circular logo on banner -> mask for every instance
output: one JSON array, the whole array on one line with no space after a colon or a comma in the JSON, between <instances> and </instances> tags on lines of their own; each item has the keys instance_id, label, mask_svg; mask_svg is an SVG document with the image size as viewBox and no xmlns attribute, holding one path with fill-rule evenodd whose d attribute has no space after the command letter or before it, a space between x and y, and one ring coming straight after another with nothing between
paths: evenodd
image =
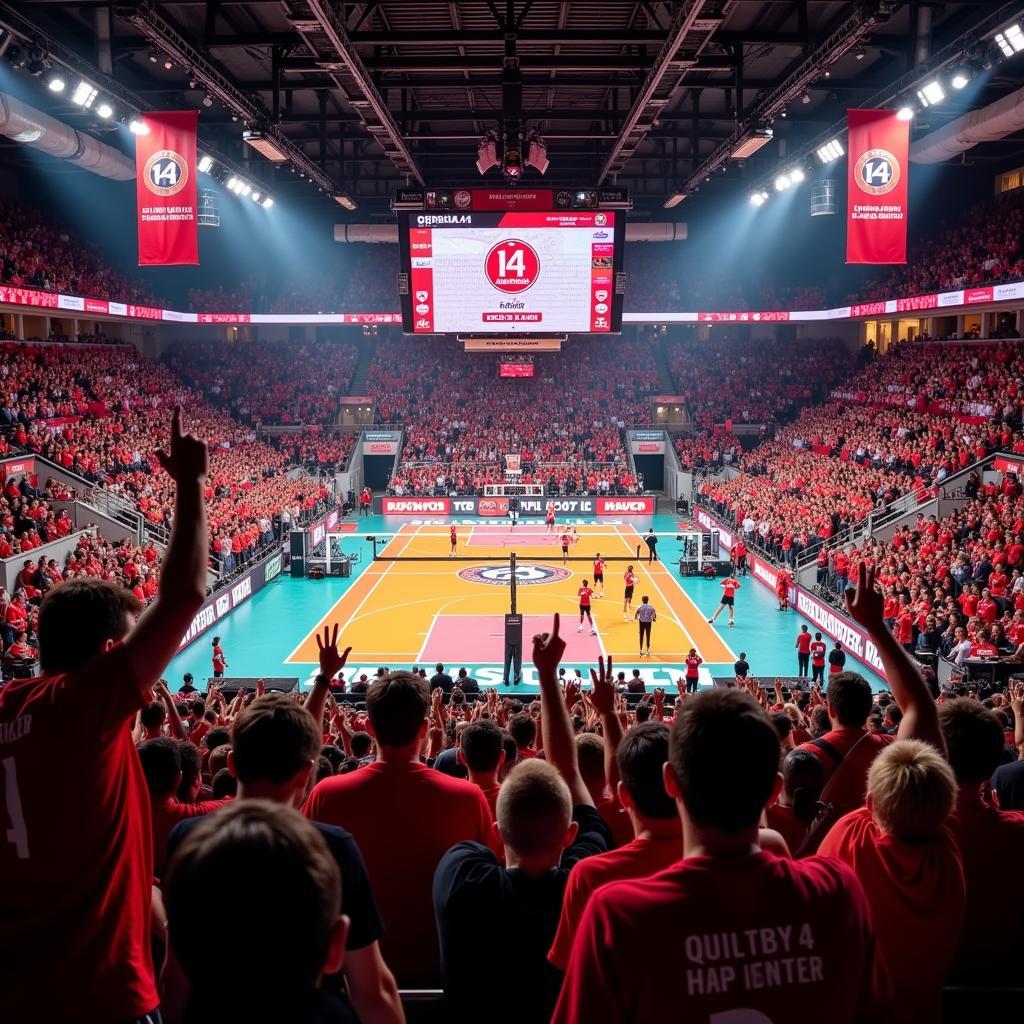
<instances>
[{"instance_id":1,"label":"circular logo on banner","mask_svg":"<svg viewBox=\"0 0 1024 1024\"><path fill-rule=\"evenodd\" d=\"M518 294L528 289L536 282L539 272L539 259L536 252L531 245L521 239L507 239L493 246L488 253L485 260L485 273L490 284L497 289L508 294Z\"/></svg>"},{"instance_id":2,"label":"circular logo on banner","mask_svg":"<svg viewBox=\"0 0 1024 1024\"><path fill-rule=\"evenodd\" d=\"M573 574L565 568L544 565L518 564L515 572L517 585L526 585L543 584L563 581ZM475 566L460 570L457 574L460 578L472 582L497 586L508 586L513 572L507 565L500 566Z\"/></svg>"},{"instance_id":3,"label":"circular logo on banner","mask_svg":"<svg viewBox=\"0 0 1024 1024\"><path fill-rule=\"evenodd\" d=\"M899 182L901 174L900 165L894 155L883 149L872 149L863 153L857 161L855 167L855 179L858 186L863 192L872 195L884 195L893 190Z\"/></svg>"},{"instance_id":4,"label":"circular logo on banner","mask_svg":"<svg viewBox=\"0 0 1024 1024\"><path fill-rule=\"evenodd\" d=\"M454 194L454 204L459 209L468 209L471 205L472 200L471 193L466 190L457 190Z\"/></svg>"},{"instance_id":5,"label":"circular logo on banner","mask_svg":"<svg viewBox=\"0 0 1024 1024\"><path fill-rule=\"evenodd\" d=\"M172 150L160 150L153 154L146 163L144 169L144 181L150 192L161 196L172 196L182 190L188 179L188 166L184 157Z\"/></svg>"}]
</instances>

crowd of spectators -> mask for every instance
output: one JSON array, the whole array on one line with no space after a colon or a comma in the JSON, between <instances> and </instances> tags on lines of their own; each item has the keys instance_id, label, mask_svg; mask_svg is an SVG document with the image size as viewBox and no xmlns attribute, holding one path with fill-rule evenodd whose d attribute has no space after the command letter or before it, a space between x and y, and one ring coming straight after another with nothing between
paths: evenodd
<instances>
[{"instance_id":1,"label":"crowd of spectators","mask_svg":"<svg viewBox=\"0 0 1024 1024\"><path fill-rule=\"evenodd\" d=\"M164 353L164 361L176 376L242 423L253 425L333 425L337 423L340 399L348 395L358 356L358 348L337 339L313 341L238 342L231 344L220 340L171 344Z\"/></svg>"},{"instance_id":2,"label":"crowd of spectators","mask_svg":"<svg viewBox=\"0 0 1024 1024\"><path fill-rule=\"evenodd\" d=\"M967 687L937 697L887 622L885 581L861 562L847 611L874 642L891 690L876 694L857 673L834 671L826 686L792 691L738 676L735 688L626 697L605 659L584 679L564 669L559 617L531 642L539 699L527 701L483 691L467 673L379 670L373 680L348 683L338 625L318 636L320 674L305 694L267 693L262 681L229 697L213 685L202 695L188 678L175 696L161 676L203 599L205 447L175 424L161 464L176 483L174 531L154 607L135 623L139 602L98 580L54 586L39 607L37 628L43 676L0 689L0 726L11 826L0 849L0 933L6 952L5 1015L15 1024L58 1017L70 985L82 1019L204 1024L225 1020L405 1024L401 989L444 989L434 1020L528 1024L654 1024L673 1012L705 1020L738 1005L766 1020L819 1022L824 1005L839 1024L869 1019L937 1021L958 997L962 1019L988 1019L1007 1008L1024 944L1024 913L993 863L1017 864L1024 847L1024 685ZM495 990L495 971L473 959L491 941L507 946L524 981ZM76 769L63 778L60 827L53 827L51 763L56 752ZM224 943L211 959L207 910L215 898Z\"/></svg>"},{"instance_id":3,"label":"crowd of spectators","mask_svg":"<svg viewBox=\"0 0 1024 1024\"><path fill-rule=\"evenodd\" d=\"M650 399L661 387L653 339L590 339L571 340L559 353L536 353L534 378L500 379L497 358L493 354L467 355L455 341L409 339L381 341L370 369L368 391L375 401L378 422L402 424L405 430L402 460L390 483L393 494L479 492L484 484L505 482L505 454L520 454L522 482L544 482L555 493L631 493L639 484L630 471L622 437L623 427L650 419Z\"/></svg>"},{"instance_id":4,"label":"crowd of spectators","mask_svg":"<svg viewBox=\"0 0 1024 1024\"><path fill-rule=\"evenodd\" d=\"M115 269L97 247L72 236L65 227L31 205L0 199L0 284L149 305L158 305L145 283Z\"/></svg>"}]
</instances>

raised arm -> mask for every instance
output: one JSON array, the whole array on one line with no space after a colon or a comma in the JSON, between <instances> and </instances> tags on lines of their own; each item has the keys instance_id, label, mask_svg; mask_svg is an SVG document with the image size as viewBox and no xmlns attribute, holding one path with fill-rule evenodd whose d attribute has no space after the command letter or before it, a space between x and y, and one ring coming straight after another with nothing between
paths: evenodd
<instances>
[{"instance_id":1,"label":"raised arm","mask_svg":"<svg viewBox=\"0 0 1024 1024\"><path fill-rule=\"evenodd\" d=\"M163 703L167 712L168 729L171 737L181 740L185 740L186 736L182 721L176 703L170 693L165 680L159 679L156 688L156 694Z\"/></svg>"},{"instance_id":2,"label":"raised arm","mask_svg":"<svg viewBox=\"0 0 1024 1024\"><path fill-rule=\"evenodd\" d=\"M536 634L533 639L533 662L538 671L541 699L541 730L545 757L559 772L568 786L574 806L583 805L593 806L593 802L579 772L577 750L570 719L557 676L557 670L566 645L559 636L560 616L554 613L552 633Z\"/></svg>"},{"instance_id":3,"label":"raised arm","mask_svg":"<svg viewBox=\"0 0 1024 1024\"><path fill-rule=\"evenodd\" d=\"M613 660L610 654L606 662L604 657L598 658L598 670L591 669L590 673L593 687L591 699L601 721L604 749L604 764L606 784L612 794L616 794L619 777L617 758L617 749L623 734L623 729L616 710L616 694L613 670Z\"/></svg>"},{"instance_id":4,"label":"raised arm","mask_svg":"<svg viewBox=\"0 0 1024 1024\"><path fill-rule=\"evenodd\" d=\"M180 407L176 407L172 415L169 452L162 449L156 452L157 459L176 484L174 516L170 540L163 560L157 597L126 638L123 646L138 680L144 684L154 685L177 650L181 641L205 597L209 538L202 486L208 471L208 450L205 442L182 432Z\"/></svg>"},{"instance_id":5,"label":"raised arm","mask_svg":"<svg viewBox=\"0 0 1024 1024\"><path fill-rule=\"evenodd\" d=\"M351 651L351 647L347 648L340 654L337 647L339 626L336 622L332 629L329 625L324 627L323 637L317 634L316 639L319 652L320 672L316 678L313 688L307 696L305 706L319 725L323 719L323 710L333 677L343 668Z\"/></svg>"},{"instance_id":6,"label":"raised arm","mask_svg":"<svg viewBox=\"0 0 1024 1024\"><path fill-rule=\"evenodd\" d=\"M897 735L899 739L917 739L930 743L944 754L946 750L945 741L940 727L936 705L917 665L897 641L883 620L884 599L882 593L875 589L874 569L862 561L858 566L858 580L855 592L847 590L845 595L847 608L852 618L865 629L877 649L894 697L903 715Z\"/></svg>"}]
</instances>

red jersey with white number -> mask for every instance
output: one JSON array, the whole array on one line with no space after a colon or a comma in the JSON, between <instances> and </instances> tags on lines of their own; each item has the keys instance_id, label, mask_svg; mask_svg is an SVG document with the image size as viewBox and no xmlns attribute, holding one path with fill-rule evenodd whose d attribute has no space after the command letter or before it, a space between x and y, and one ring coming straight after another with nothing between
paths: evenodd
<instances>
[{"instance_id":1,"label":"red jersey with white number","mask_svg":"<svg viewBox=\"0 0 1024 1024\"><path fill-rule=\"evenodd\" d=\"M223 650L219 645L213 648L212 662L214 672L223 671L226 666L226 661Z\"/></svg>"},{"instance_id":2,"label":"red jersey with white number","mask_svg":"<svg viewBox=\"0 0 1024 1024\"><path fill-rule=\"evenodd\" d=\"M625 586L630 588L635 587L636 581L636 573L627 570L624 574L624 582Z\"/></svg>"},{"instance_id":3,"label":"red jersey with white number","mask_svg":"<svg viewBox=\"0 0 1024 1024\"><path fill-rule=\"evenodd\" d=\"M699 674L699 667L704 660L698 655L694 654L689 656L685 659L686 667L686 674L687 678L697 678Z\"/></svg>"},{"instance_id":4,"label":"red jersey with white number","mask_svg":"<svg viewBox=\"0 0 1024 1024\"><path fill-rule=\"evenodd\" d=\"M593 592L592 588L588 587L580 587L578 591L579 602L580 606L585 607L590 605Z\"/></svg>"},{"instance_id":5,"label":"red jersey with white number","mask_svg":"<svg viewBox=\"0 0 1024 1024\"><path fill-rule=\"evenodd\" d=\"M730 577L722 581L721 585L723 590L723 597L733 597L736 590L740 588L741 585L739 581L734 578Z\"/></svg>"},{"instance_id":6,"label":"red jersey with white number","mask_svg":"<svg viewBox=\"0 0 1024 1024\"><path fill-rule=\"evenodd\" d=\"M869 1018L887 994L884 967L878 957L864 890L853 870L837 861L814 857L796 861L763 852L736 858L690 857L653 876L604 885L591 896L577 931L552 1024L622 1024L659 1024L666 1019L666 999L671 999L674 1019L698 1022L756 1021L762 1024L819 1024L825 1014L831 1024L848 1024ZM662 965L671 963L674 974L669 998Z\"/></svg>"},{"instance_id":7,"label":"red jersey with white number","mask_svg":"<svg viewBox=\"0 0 1024 1024\"><path fill-rule=\"evenodd\" d=\"M596 559L593 564L594 573L595 577L598 576L603 575L605 564L604 560L600 559Z\"/></svg>"},{"instance_id":8,"label":"red jersey with white number","mask_svg":"<svg viewBox=\"0 0 1024 1024\"><path fill-rule=\"evenodd\" d=\"M153 858L148 790L129 730L133 716L151 697L151 691L137 677L120 644L77 671L65 675L13 681L0 694L0 940L3 982L1 1018L12 1022L66 1019L71 998L75 1017L84 1021L121 1021L144 1015L159 1005L150 953L149 936ZM63 763L75 769L54 773L56 752Z\"/></svg>"}]
</instances>

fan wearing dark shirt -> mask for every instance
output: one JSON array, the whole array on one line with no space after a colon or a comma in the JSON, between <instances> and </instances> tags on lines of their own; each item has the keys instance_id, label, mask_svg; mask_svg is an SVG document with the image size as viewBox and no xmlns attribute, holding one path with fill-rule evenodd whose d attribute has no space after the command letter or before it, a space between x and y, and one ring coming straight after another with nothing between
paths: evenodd
<instances>
[{"instance_id":1,"label":"fan wearing dark shirt","mask_svg":"<svg viewBox=\"0 0 1024 1024\"><path fill-rule=\"evenodd\" d=\"M273 693L258 698L240 713L233 726L228 766L238 781L238 802L256 798L296 807L302 804L323 736L308 710L285 694ZM342 883L341 911L350 921L342 973L323 978L322 988L343 997L344 989L360 1019L401 1024L403 1018L397 986L377 944L384 931L361 853L352 835L343 828L312 822L312 827L320 834L339 869ZM206 819L193 817L174 827L168 842L167 858L170 863L177 849Z\"/></svg>"},{"instance_id":2,"label":"fan wearing dark shirt","mask_svg":"<svg viewBox=\"0 0 1024 1024\"><path fill-rule=\"evenodd\" d=\"M546 761L531 759L515 767L502 785L496 805L496 828L506 854L503 865L485 845L466 841L453 846L439 863L434 879L433 896L440 940L443 978L451 1019L457 1022L478 1020L485 1005L488 1023L543 1024L549 1019L561 984L561 973L547 961L547 953L556 932L568 873L580 859L608 851L612 839L580 775L573 732L556 671L566 643L559 637L559 618L556 613L552 633L534 636L534 661L540 681L542 738ZM473 967L483 944L498 944L514 959L527 983L507 987L496 1001L490 972Z\"/></svg>"}]
</instances>

